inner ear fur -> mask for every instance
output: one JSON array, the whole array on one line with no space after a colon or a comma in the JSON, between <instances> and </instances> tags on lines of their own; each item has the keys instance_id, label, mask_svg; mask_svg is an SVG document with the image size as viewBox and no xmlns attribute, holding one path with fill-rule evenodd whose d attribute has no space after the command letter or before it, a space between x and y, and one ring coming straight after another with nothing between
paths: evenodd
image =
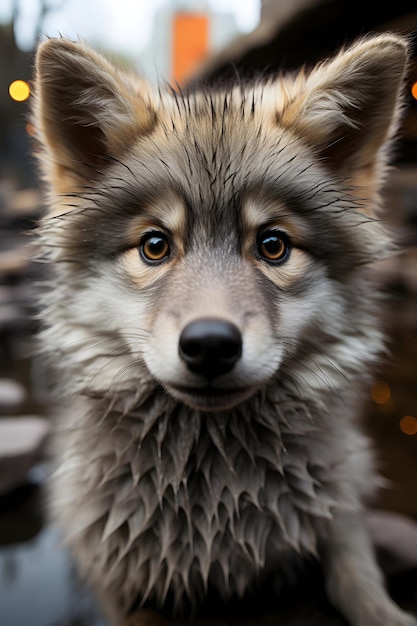
<instances>
[{"instance_id":1,"label":"inner ear fur","mask_svg":"<svg viewBox=\"0 0 417 626\"><path fill-rule=\"evenodd\" d=\"M90 179L96 171L104 170L109 158L120 158L131 144L140 136L150 132L155 122L155 114L150 90L146 82L132 77L119 70L102 56L85 44L64 39L50 39L39 45L35 66L35 92L34 123L39 141L45 152L43 162L48 161L47 176L51 177L51 167L54 180L70 178L72 183Z\"/></svg>"},{"instance_id":2,"label":"inner ear fur","mask_svg":"<svg viewBox=\"0 0 417 626\"><path fill-rule=\"evenodd\" d=\"M386 34L360 40L352 46L338 54L333 60L320 64L308 74L301 74L295 82L294 92L279 116L280 123L294 129L315 147L330 166L347 175L361 175L366 169L370 175L377 168L381 169L386 161L387 150L398 127L402 102L401 91L408 58L408 39L396 35Z\"/></svg>"}]
</instances>

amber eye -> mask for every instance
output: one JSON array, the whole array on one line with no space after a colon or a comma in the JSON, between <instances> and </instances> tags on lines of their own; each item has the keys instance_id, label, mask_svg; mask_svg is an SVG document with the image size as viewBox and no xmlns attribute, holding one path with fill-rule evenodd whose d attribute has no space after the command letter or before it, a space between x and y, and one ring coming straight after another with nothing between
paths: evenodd
<instances>
[{"instance_id":1,"label":"amber eye","mask_svg":"<svg viewBox=\"0 0 417 626\"><path fill-rule=\"evenodd\" d=\"M290 249L289 241L287 235L277 230L270 230L262 232L258 240L258 253L261 258L272 263L283 263L288 257Z\"/></svg>"},{"instance_id":2,"label":"amber eye","mask_svg":"<svg viewBox=\"0 0 417 626\"><path fill-rule=\"evenodd\" d=\"M170 245L168 239L165 234L158 232L153 232L145 235L140 243L139 248L140 253L145 262L152 264L161 262L167 259L170 254Z\"/></svg>"}]
</instances>

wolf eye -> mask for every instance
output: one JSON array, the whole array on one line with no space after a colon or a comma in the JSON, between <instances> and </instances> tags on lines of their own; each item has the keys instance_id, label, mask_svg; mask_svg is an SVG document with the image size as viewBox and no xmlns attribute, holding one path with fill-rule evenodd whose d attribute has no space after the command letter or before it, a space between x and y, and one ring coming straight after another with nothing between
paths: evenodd
<instances>
[{"instance_id":1,"label":"wolf eye","mask_svg":"<svg viewBox=\"0 0 417 626\"><path fill-rule=\"evenodd\" d=\"M289 241L287 235L277 230L269 230L262 233L258 240L258 254L265 260L272 263L282 263L287 259L290 249Z\"/></svg>"},{"instance_id":2,"label":"wolf eye","mask_svg":"<svg viewBox=\"0 0 417 626\"><path fill-rule=\"evenodd\" d=\"M165 234L157 232L153 232L145 235L140 242L139 249L141 255L144 261L151 264L157 263L165 260L170 254L170 244Z\"/></svg>"}]
</instances>

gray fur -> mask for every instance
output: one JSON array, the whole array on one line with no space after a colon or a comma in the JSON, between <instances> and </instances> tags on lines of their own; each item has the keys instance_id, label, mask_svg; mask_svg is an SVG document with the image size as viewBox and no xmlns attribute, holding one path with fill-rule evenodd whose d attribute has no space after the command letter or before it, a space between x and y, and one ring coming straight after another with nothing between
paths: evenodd
<instances>
[{"instance_id":1,"label":"gray fur","mask_svg":"<svg viewBox=\"0 0 417 626\"><path fill-rule=\"evenodd\" d=\"M51 514L73 550L82 573L99 594L113 623L120 623L136 600L161 608L170 594L176 615L189 603L195 609L211 587L227 598L249 592L264 573L281 574L291 555L323 558L330 596L354 626L415 626L416 621L396 608L386 595L363 524L364 504L377 485L370 445L357 423L358 408L385 345L377 316L380 301L366 265L386 254L390 241L375 215L384 171L381 154L386 152L390 136L381 137L377 156L382 160L363 195L355 187L355 167L341 155L333 156L335 167L329 167L323 146L312 148L301 130L287 128L285 105L279 122L265 122L269 86L258 85L247 92L177 95L170 104L164 95L155 115L122 155L107 154L99 178L94 176L97 160L89 164L89 181L83 164L71 160L63 172L79 179L61 198L54 194L50 204L63 212L45 219L40 232L44 253L53 268L52 285L43 296L43 344L57 374L58 418L53 450L56 466L50 489ZM185 324L208 314L233 321L244 337L243 354L235 369L216 382L218 389L244 385L247 394L229 406L198 407L175 392L177 383L198 384L178 358L178 337ZM127 234L138 215L150 213L178 219L181 238L175 248L179 261L154 276L126 255ZM273 270L252 257L250 219L267 214L294 231L291 266ZM45 105L38 104L38 115L44 126L43 148L59 154L59 148L49 148L48 125L53 117ZM62 42L57 51L77 56L76 45ZM397 105L393 105L384 126L396 127ZM91 131L100 119L89 121L80 116L73 120ZM380 45L404 46L400 39L381 36ZM111 121L103 131L115 147ZM305 112L319 125L322 111ZM44 75L52 79L40 62L38 86ZM71 147L71 137L62 133L62 145ZM341 118L342 97L332 113ZM91 51L85 57L99 63Z\"/></svg>"}]
</instances>

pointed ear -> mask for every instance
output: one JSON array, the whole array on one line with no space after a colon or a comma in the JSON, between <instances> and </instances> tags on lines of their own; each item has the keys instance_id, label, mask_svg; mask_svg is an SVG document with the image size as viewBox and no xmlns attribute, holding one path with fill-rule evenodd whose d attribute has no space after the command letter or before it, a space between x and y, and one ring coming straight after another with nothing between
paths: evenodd
<instances>
[{"instance_id":1,"label":"pointed ear","mask_svg":"<svg viewBox=\"0 0 417 626\"><path fill-rule=\"evenodd\" d=\"M390 141L398 128L401 106L401 89L407 62L408 50L407 40L399 36L387 34L363 39L328 62L318 66L308 75L301 75L295 82L287 104L281 113L279 122L294 129L318 149L329 164L345 177L358 177L356 184L370 183L373 176L375 184L382 174Z\"/></svg>"},{"instance_id":2,"label":"pointed ear","mask_svg":"<svg viewBox=\"0 0 417 626\"><path fill-rule=\"evenodd\" d=\"M57 192L63 192L92 178L95 172L105 170L110 157L120 158L136 138L151 131L156 118L149 88L145 82L130 77L117 69L103 57L85 44L62 39L50 39L40 45L36 55L34 121L37 137L42 147L41 162L46 177Z\"/></svg>"}]
</instances>

